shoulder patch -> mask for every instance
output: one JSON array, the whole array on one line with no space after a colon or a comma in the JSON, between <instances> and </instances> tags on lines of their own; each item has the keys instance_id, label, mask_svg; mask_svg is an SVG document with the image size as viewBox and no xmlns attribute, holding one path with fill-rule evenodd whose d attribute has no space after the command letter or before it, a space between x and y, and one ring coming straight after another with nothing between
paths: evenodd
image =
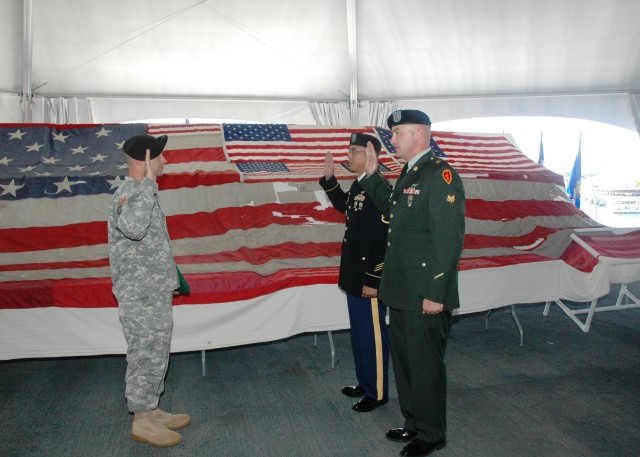
<instances>
[{"instance_id":1,"label":"shoulder patch","mask_svg":"<svg viewBox=\"0 0 640 457\"><path fill-rule=\"evenodd\" d=\"M452 173L450 169L444 169L442 173L443 180L448 184L451 184L452 178Z\"/></svg>"}]
</instances>

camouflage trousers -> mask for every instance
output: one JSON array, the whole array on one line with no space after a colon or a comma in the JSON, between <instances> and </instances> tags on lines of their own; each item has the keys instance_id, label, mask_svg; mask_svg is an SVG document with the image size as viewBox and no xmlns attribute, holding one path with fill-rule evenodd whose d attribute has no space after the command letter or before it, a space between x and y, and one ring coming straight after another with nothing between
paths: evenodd
<instances>
[{"instance_id":1,"label":"camouflage trousers","mask_svg":"<svg viewBox=\"0 0 640 457\"><path fill-rule=\"evenodd\" d=\"M172 306L173 292L159 292L146 298L123 302L119 303L119 315L127 345L127 361L125 394L130 412L153 410L158 406L159 398L164 390L164 380L169 363L170 347L173 323Z\"/></svg>"}]
</instances>

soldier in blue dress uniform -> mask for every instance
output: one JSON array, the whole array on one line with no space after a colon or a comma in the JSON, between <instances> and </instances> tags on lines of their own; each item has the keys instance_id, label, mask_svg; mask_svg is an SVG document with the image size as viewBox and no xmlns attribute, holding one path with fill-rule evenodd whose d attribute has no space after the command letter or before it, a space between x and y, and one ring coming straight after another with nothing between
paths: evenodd
<instances>
[{"instance_id":1,"label":"soldier in blue dress uniform","mask_svg":"<svg viewBox=\"0 0 640 457\"><path fill-rule=\"evenodd\" d=\"M363 397L353 405L352 409L359 412L371 411L388 402L388 361L389 347L386 320L386 309L377 298L386 243L387 223L366 192L355 179L348 192L344 192L334 175L334 163L331 154L326 154L324 176L320 179L320 183L335 209L346 214L346 224L342 247L338 286L346 293L351 332L351 340L356 372L357 385L343 387L342 393L350 397ZM381 143L374 136L361 133L353 133L350 139L349 156L349 170L357 175L363 174L366 160L366 145L371 144L377 154L381 149ZM385 186L391 191L391 185L385 180Z\"/></svg>"}]
</instances>

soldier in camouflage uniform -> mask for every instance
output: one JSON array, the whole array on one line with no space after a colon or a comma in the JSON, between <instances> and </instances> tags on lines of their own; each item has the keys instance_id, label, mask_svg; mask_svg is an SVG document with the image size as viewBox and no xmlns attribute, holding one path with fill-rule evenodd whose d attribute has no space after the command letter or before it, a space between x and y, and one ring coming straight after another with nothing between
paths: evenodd
<instances>
[{"instance_id":1,"label":"soldier in camouflage uniform","mask_svg":"<svg viewBox=\"0 0 640 457\"><path fill-rule=\"evenodd\" d=\"M156 177L161 174L166 161L162 153L167 140L166 135L157 138L147 135L137 135L128 139L123 146L128 166L128 176L115 193L109 208L108 221L109 253L113 292L118 302L120 319L127 344L126 396L129 410L134 413L132 436L134 440L158 446L170 446L178 444L182 437L174 431L189 424L191 419L185 414L170 414L158 408L159 397L164 389L164 379L168 365L173 322L172 309L173 292L178 286L177 269L171 252L165 218L158 201Z\"/></svg>"}]
</instances>

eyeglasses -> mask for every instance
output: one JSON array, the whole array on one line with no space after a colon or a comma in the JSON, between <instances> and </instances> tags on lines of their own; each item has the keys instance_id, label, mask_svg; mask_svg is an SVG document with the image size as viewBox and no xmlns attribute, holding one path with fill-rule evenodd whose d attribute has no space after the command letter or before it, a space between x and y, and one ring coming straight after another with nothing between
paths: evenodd
<instances>
[{"instance_id":1,"label":"eyeglasses","mask_svg":"<svg viewBox=\"0 0 640 457\"><path fill-rule=\"evenodd\" d=\"M351 148L348 150L348 154L350 155L353 155L359 152L365 152L367 151L363 149Z\"/></svg>"}]
</instances>

